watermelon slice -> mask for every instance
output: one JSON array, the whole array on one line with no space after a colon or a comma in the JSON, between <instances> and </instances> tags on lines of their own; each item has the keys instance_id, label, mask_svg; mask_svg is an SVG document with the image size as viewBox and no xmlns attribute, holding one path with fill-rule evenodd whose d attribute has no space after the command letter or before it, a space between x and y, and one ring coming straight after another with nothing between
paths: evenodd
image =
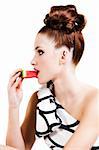
<instances>
[{"instance_id":1,"label":"watermelon slice","mask_svg":"<svg viewBox=\"0 0 99 150\"><path fill-rule=\"evenodd\" d=\"M33 77L37 78L37 72L35 71L28 71L22 70L21 77L24 78L33 78Z\"/></svg>"}]
</instances>

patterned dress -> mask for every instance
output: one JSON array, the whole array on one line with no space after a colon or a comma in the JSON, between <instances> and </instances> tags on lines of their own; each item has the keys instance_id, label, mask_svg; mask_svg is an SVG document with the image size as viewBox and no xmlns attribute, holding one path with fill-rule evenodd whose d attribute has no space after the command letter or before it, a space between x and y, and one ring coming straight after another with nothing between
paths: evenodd
<instances>
[{"instance_id":1,"label":"patterned dress","mask_svg":"<svg viewBox=\"0 0 99 150\"><path fill-rule=\"evenodd\" d=\"M62 150L64 146L68 141L71 137L77 128L79 124L79 121L74 118L61 106L56 97L54 97L50 89L45 87L42 87L38 92L38 99L39 101L37 105L37 113L36 132L36 136L39 138L43 137L44 140L48 147L52 150ZM99 137L98 137L95 143L91 149L94 150L99 150Z\"/></svg>"}]
</instances>

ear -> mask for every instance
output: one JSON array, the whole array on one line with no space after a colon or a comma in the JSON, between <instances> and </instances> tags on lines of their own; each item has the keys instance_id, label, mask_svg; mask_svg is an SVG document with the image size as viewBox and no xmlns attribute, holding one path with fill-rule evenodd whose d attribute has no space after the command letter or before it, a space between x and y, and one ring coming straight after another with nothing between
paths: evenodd
<instances>
[{"instance_id":1,"label":"ear","mask_svg":"<svg viewBox=\"0 0 99 150\"><path fill-rule=\"evenodd\" d=\"M60 64L65 64L68 57L69 50L67 49L63 49L60 54Z\"/></svg>"}]
</instances>

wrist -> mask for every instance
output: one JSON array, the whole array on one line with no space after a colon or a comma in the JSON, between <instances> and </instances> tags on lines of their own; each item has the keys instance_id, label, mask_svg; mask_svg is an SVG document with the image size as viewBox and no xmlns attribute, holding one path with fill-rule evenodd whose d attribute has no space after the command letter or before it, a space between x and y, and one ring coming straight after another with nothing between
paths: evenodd
<instances>
[{"instance_id":1,"label":"wrist","mask_svg":"<svg viewBox=\"0 0 99 150\"><path fill-rule=\"evenodd\" d=\"M10 101L9 102L9 108L14 109L19 109L20 105L20 103L19 103L15 101L16 102Z\"/></svg>"},{"instance_id":2,"label":"wrist","mask_svg":"<svg viewBox=\"0 0 99 150\"><path fill-rule=\"evenodd\" d=\"M9 106L9 110L15 110L19 111L19 105L14 105L10 104Z\"/></svg>"}]
</instances>

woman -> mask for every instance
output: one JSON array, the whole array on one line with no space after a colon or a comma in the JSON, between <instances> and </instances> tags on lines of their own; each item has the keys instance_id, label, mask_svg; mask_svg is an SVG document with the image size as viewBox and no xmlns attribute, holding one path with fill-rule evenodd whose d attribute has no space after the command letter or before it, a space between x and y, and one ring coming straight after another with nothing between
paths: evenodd
<instances>
[{"instance_id":1,"label":"woman","mask_svg":"<svg viewBox=\"0 0 99 150\"><path fill-rule=\"evenodd\" d=\"M82 14L78 14L75 5L69 5L65 6L53 6L50 11L46 16L44 20L45 26L41 28L36 37L34 45L35 51L35 55L31 63L34 67L38 74L38 82L44 86L40 89L31 96L27 109L26 115L23 123L20 129L19 124L19 108L22 98L22 93L21 86L22 78L20 77L21 69L16 70L11 76L9 82L8 87L9 109L9 117L7 137L7 144L21 150L27 149L31 149L36 138L43 138L45 142L49 148L55 150L68 149L73 150L71 149L87 150L92 148L95 149L99 149L98 136L99 138L99 112L98 108L99 100L99 92L96 88L89 85L83 83L78 80L75 75L75 69L82 56L84 48L84 41L82 31L86 23L85 18Z\"/></svg>"}]
</instances>

